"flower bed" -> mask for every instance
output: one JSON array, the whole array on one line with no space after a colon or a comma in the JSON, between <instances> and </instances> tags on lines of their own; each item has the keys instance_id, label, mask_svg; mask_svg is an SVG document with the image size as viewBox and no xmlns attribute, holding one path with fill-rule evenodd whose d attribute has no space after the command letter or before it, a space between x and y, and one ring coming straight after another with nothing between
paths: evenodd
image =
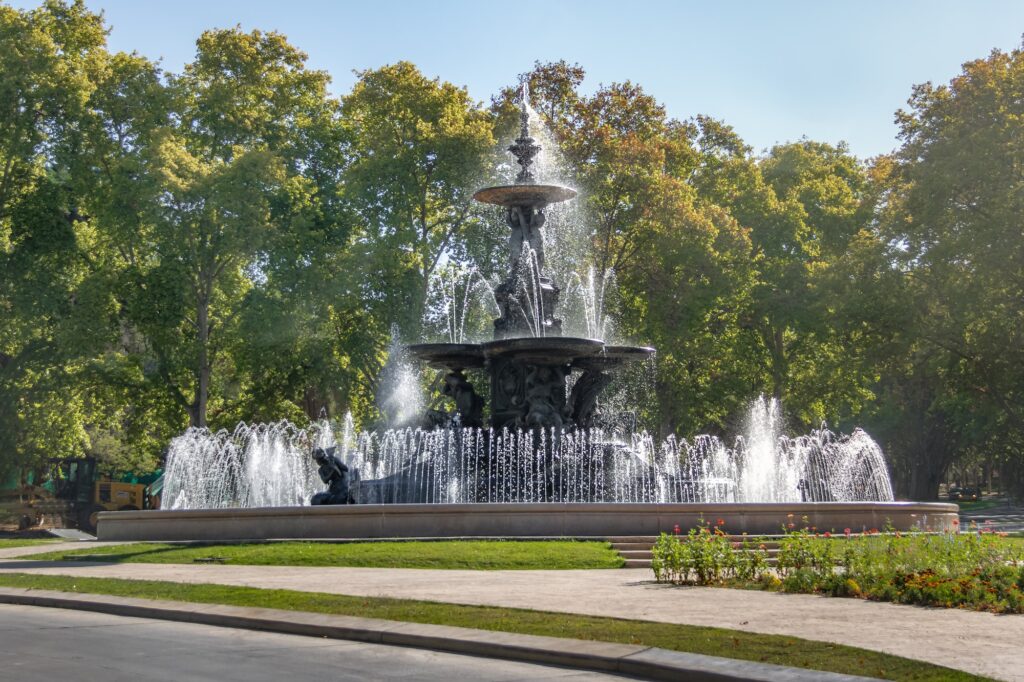
<instances>
[{"instance_id":1,"label":"flower bed","mask_svg":"<svg viewBox=\"0 0 1024 682\"><path fill-rule=\"evenodd\" d=\"M909 533L873 529L864 534L819 532L814 528L789 522L780 538L745 538L737 543L726 534L721 518L713 525L704 522L684 535L677 526L673 533L663 533L653 549L652 567L659 582L755 588L882 600L900 603L967 608L1004 613L1024 613L1024 552L1002 534L973 526L969 531L937 534ZM777 545L773 563L768 544Z\"/></svg>"}]
</instances>

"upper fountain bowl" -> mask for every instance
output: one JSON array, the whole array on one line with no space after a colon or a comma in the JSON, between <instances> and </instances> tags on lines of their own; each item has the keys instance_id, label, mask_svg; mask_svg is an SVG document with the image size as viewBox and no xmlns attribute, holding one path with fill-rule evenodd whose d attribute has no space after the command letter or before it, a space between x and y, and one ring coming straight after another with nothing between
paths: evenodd
<instances>
[{"instance_id":1,"label":"upper fountain bowl","mask_svg":"<svg viewBox=\"0 0 1024 682\"><path fill-rule=\"evenodd\" d=\"M576 190L561 185L529 184L495 186L482 189L476 192L473 198L479 202L507 207L516 206L545 206L549 204L561 202L574 198L577 194Z\"/></svg>"}]
</instances>

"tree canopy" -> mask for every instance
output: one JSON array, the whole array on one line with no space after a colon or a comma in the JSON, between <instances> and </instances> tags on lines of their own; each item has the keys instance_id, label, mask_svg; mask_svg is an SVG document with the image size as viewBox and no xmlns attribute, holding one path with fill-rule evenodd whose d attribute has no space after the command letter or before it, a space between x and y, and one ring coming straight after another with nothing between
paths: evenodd
<instances>
[{"instance_id":1,"label":"tree canopy","mask_svg":"<svg viewBox=\"0 0 1024 682\"><path fill-rule=\"evenodd\" d=\"M222 28L199 35L194 59L175 74L141 56L109 51L104 20L79 1L49 0L35 10L0 5L0 471L33 466L51 456L95 454L111 467L141 470L156 466L169 439L188 425L221 428L241 421L352 416L363 425L379 418L374 397L392 341L417 339L435 311L439 279L473 271L476 283L493 279L502 262L504 228L470 197L508 163L501 150L515 134L517 88L510 85L484 104L453 83L429 78L407 61L358 72L351 91L333 95L328 74L308 67L305 54L279 33ZM781 397L794 428L864 425L884 443L902 494L933 498L943 477L966 466L995 468L1024 493L1024 53L1016 49L969 62L947 85L918 84L897 118L902 145L888 156L859 160L845 146L804 139L753 151L726 122L703 116L677 121L639 84L625 81L584 89L584 67L566 62L538 63L527 75L531 105L545 129L546 164L581 193L572 210L577 232L558 234L550 259L562 276L614 283L617 294L603 296L619 337L658 347L655 375L631 401L645 427L664 436L729 432L745 403L761 392Z\"/></svg>"}]
</instances>

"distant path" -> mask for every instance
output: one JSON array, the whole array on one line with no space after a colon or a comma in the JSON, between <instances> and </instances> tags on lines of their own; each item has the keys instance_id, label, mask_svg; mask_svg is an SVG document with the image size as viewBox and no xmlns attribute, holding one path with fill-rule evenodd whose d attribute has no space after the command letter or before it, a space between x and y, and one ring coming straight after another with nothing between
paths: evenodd
<instances>
[{"instance_id":1,"label":"distant path","mask_svg":"<svg viewBox=\"0 0 1024 682\"><path fill-rule=\"evenodd\" d=\"M410 648L147 619L61 609L0 605L0 667L5 679L44 680L74 680L78 682L110 682L114 680L144 680L148 682L182 682L190 680L244 680L248 682L310 681L421 680L427 681L480 680L495 682L622 680L633 679L594 672Z\"/></svg>"},{"instance_id":2,"label":"distant path","mask_svg":"<svg viewBox=\"0 0 1024 682\"><path fill-rule=\"evenodd\" d=\"M962 530L968 528L972 521L982 527L999 532L1024 532L1024 507L1014 506L1007 503L997 507L963 512L960 515Z\"/></svg>"},{"instance_id":3,"label":"distant path","mask_svg":"<svg viewBox=\"0 0 1024 682\"><path fill-rule=\"evenodd\" d=\"M0 560L0 571L222 584L355 595L402 598L477 605L489 605L719 627L833 642L894 654L1006 680L1024 682L1024 615L999 616L972 611L905 606L859 600L729 589L669 587L653 583L650 569L539 571L490 571L217 565L113 564Z\"/></svg>"}]
</instances>

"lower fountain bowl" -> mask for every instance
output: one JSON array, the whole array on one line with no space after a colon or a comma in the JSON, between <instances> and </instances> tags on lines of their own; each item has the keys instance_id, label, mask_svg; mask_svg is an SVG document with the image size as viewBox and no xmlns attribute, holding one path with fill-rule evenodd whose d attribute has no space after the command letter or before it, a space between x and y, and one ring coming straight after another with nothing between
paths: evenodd
<instances>
[{"instance_id":1,"label":"lower fountain bowl","mask_svg":"<svg viewBox=\"0 0 1024 682\"><path fill-rule=\"evenodd\" d=\"M451 371L478 368L484 366L484 359L482 347L478 344L458 343L427 343L410 345L406 347L409 353L414 357L429 364L430 366L447 369Z\"/></svg>"},{"instance_id":2,"label":"lower fountain bowl","mask_svg":"<svg viewBox=\"0 0 1024 682\"><path fill-rule=\"evenodd\" d=\"M512 537L527 538L571 537L576 538L605 538L619 536L655 536L678 525L685 529L701 523L723 521L725 531L732 534L775 535L795 519L822 532L842 533L848 528L857 533L890 526L895 530L954 531L959 507L948 503L890 502L823 502L819 503L570 503L404 504L315 506L239 509L169 510L104 512L99 515L98 538L104 541L199 541L208 542L279 539L327 539Z\"/></svg>"}]
</instances>

